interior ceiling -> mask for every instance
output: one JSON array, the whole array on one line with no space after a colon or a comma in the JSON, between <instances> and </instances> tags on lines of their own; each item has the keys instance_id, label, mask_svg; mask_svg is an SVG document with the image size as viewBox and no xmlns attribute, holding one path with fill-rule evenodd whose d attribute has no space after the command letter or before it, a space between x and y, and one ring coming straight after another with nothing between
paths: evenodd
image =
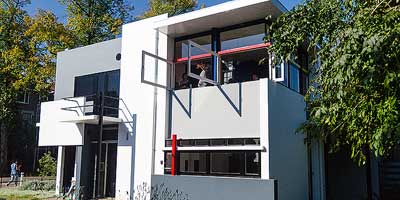
<instances>
[{"instance_id":1,"label":"interior ceiling","mask_svg":"<svg viewBox=\"0 0 400 200\"><path fill-rule=\"evenodd\" d=\"M191 13L185 14L178 16L169 18L158 23L160 24L157 28L162 32L172 37L177 37L203 32L208 31L214 28L220 28L265 18L266 16L271 15L274 19L283 12L278 8L270 1L265 1L260 3L254 4L239 8L213 14L203 16L185 21L179 22L175 22L185 18L185 16L194 15ZM201 12L201 10L193 12Z\"/></svg>"}]
</instances>

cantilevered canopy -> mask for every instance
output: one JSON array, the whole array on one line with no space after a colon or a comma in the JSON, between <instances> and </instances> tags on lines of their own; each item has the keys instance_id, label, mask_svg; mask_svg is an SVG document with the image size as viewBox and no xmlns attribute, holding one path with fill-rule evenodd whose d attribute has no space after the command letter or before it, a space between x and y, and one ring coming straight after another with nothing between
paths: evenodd
<instances>
[{"instance_id":1,"label":"cantilevered canopy","mask_svg":"<svg viewBox=\"0 0 400 200\"><path fill-rule=\"evenodd\" d=\"M265 18L266 16L270 15L274 18L280 15L281 13L286 11L286 8L277 0L233 0L228 2L207 8L176 16L160 21L155 24L155 28L160 30L161 32L170 36L171 37L178 37L202 32L211 30L213 28L220 28Z\"/></svg>"},{"instance_id":2,"label":"cantilevered canopy","mask_svg":"<svg viewBox=\"0 0 400 200\"><path fill-rule=\"evenodd\" d=\"M97 115L89 115L85 116L79 116L61 121L60 122L70 123L83 124L98 124L99 120L99 116ZM103 124L106 125L114 124L118 124L122 122L122 119L113 117L103 116Z\"/></svg>"}]
</instances>

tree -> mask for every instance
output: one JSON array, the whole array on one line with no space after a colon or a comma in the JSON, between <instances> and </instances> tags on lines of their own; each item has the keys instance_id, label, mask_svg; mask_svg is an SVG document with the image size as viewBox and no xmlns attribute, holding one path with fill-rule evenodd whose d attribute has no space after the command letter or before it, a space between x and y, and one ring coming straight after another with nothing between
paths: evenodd
<instances>
[{"instance_id":1,"label":"tree","mask_svg":"<svg viewBox=\"0 0 400 200\"><path fill-rule=\"evenodd\" d=\"M149 9L146 11L140 16L137 18L142 19L147 18L167 13L170 15L168 16L173 16L181 14L192 11L196 8L198 4L197 0L149 0Z\"/></svg>"},{"instance_id":2,"label":"tree","mask_svg":"<svg viewBox=\"0 0 400 200\"><path fill-rule=\"evenodd\" d=\"M116 38L121 32L122 24L131 20L130 10L131 12L133 10L133 6L127 3L123 0L60 0L60 2L67 6L68 18L67 26L72 32L72 33L76 38L75 46L83 46Z\"/></svg>"},{"instance_id":3,"label":"tree","mask_svg":"<svg viewBox=\"0 0 400 200\"><path fill-rule=\"evenodd\" d=\"M282 15L271 26L273 44L269 51L276 53L278 58L282 57L288 59L305 40L309 51L317 51L318 56L313 59L314 64L318 57L323 62L319 68L311 65L310 73L312 78L309 90L305 98L309 115L309 119L298 129L312 138L318 138L329 142L332 151L336 151L343 147L351 147L351 157L360 164L364 163L370 149L376 156L387 156L400 141L400 8L398 0L363 1L359 0L345 0L341 1L329 0L306 0L303 4Z\"/></svg>"},{"instance_id":4,"label":"tree","mask_svg":"<svg viewBox=\"0 0 400 200\"><path fill-rule=\"evenodd\" d=\"M28 90L32 92L43 93L49 90L53 83L54 69L54 64L56 52L69 46L69 37L66 31L53 14L43 11L32 19L22 8L31 1L26 0L1 0L0 3L0 97L0 135L0 171L2 171L7 163L8 145L8 138L15 128L17 112L16 109L16 98L21 91Z\"/></svg>"},{"instance_id":5,"label":"tree","mask_svg":"<svg viewBox=\"0 0 400 200\"><path fill-rule=\"evenodd\" d=\"M52 157L50 152L46 152L39 160L39 166L38 170L39 176L56 176L56 172L57 164L56 160Z\"/></svg>"}]
</instances>

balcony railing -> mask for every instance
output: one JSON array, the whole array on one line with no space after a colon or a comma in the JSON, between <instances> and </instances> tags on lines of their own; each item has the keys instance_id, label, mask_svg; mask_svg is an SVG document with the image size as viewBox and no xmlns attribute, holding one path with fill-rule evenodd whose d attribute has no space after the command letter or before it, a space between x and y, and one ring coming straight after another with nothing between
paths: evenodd
<instances>
[{"instance_id":1,"label":"balcony railing","mask_svg":"<svg viewBox=\"0 0 400 200\"><path fill-rule=\"evenodd\" d=\"M84 105L80 105L78 101L72 97L64 98L64 100L69 101L75 102L76 106L65 107L61 109L63 110L77 112L85 116L92 115L100 115L101 113L101 108L103 108L103 116L112 117L118 118L119 105L120 98L116 97L99 94L91 94L93 95L82 96L85 98Z\"/></svg>"}]
</instances>

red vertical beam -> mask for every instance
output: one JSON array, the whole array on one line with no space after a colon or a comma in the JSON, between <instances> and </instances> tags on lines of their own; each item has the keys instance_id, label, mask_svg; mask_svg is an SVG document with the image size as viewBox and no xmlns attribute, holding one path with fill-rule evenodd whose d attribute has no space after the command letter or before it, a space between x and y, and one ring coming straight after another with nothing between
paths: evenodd
<instances>
[{"instance_id":1,"label":"red vertical beam","mask_svg":"<svg viewBox=\"0 0 400 200\"><path fill-rule=\"evenodd\" d=\"M177 136L178 135L174 134L172 136L172 152L171 169L171 174L172 176L176 175L176 165L175 167L176 162L176 158L177 142Z\"/></svg>"}]
</instances>

